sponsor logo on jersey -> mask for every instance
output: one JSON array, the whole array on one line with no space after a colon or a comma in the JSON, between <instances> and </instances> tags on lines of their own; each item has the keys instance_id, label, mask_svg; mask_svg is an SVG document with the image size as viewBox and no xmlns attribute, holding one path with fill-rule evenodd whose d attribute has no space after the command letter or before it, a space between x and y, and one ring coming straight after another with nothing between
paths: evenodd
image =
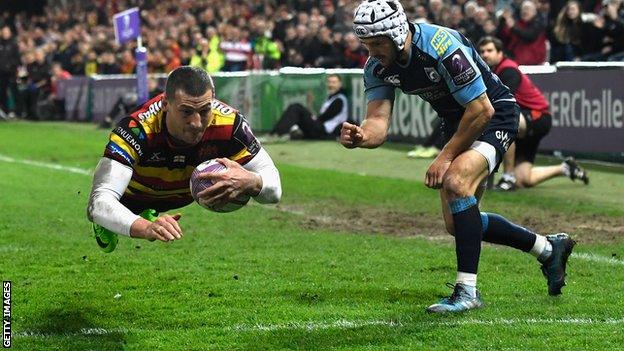
<instances>
[{"instance_id":1,"label":"sponsor logo on jersey","mask_svg":"<svg viewBox=\"0 0 624 351\"><path fill-rule=\"evenodd\" d=\"M505 150L508 150L511 140L508 133L503 131L498 130L494 132L496 137L502 145Z\"/></svg>"},{"instance_id":2,"label":"sponsor logo on jersey","mask_svg":"<svg viewBox=\"0 0 624 351\"><path fill-rule=\"evenodd\" d=\"M357 36L364 36L368 34L368 31L366 27L362 26L358 26L355 28L355 32Z\"/></svg>"},{"instance_id":3,"label":"sponsor logo on jersey","mask_svg":"<svg viewBox=\"0 0 624 351\"><path fill-rule=\"evenodd\" d=\"M400 86L401 83L399 78L399 74L395 74L385 77L384 76L384 81L385 81L396 86Z\"/></svg>"},{"instance_id":4,"label":"sponsor logo on jersey","mask_svg":"<svg viewBox=\"0 0 624 351\"><path fill-rule=\"evenodd\" d=\"M160 111L162 107L162 100L158 100L148 106L147 110L138 114L137 116L141 122L142 122L155 115L156 115L156 113Z\"/></svg>"},{"instance_id":5,"label":"sponsor logo on jersey","mask_svg":"<svg viewBox=\"0 0 624 351\"><path fill-rule=\"evenodd\" d=\"M446 51L452 44L452 40L450 34L445 30L441 28L436 31L436 32L430 42L431 45L439 56L443 56Z\"/></svg>"},{"instance_id":6,"label":"sponsor logo on jersey","mask_svg":"<svg viewBox=\"0 0 624 351\"><path fill-rule=\"evenodd\" d=\"M133 134L137 136L139 139L143 140L145 137L141 130L138 126L137 122L133 120L132 119L129 123L129 127Z\"/></svg>"},{"instance_id":7,"label":"sponsor logo on jersey","mask_svg":"<svg viewBox=\"0 0 624 351\"><path fill-rule=\"evenodd\" d=\"M218 100L213 100L212 103L211 108L218 111L219 112L224 115L228 115L234 112L234 108L231 107L225 104Z\"/></svg>"},{"instance_id":8,"label":"sponsor logo on jersey","mask_svg":"<svg viewBox=\"0 0 624 351\"><path fill-rule=\"evenodd\" d=\"M424 70L427 76L432 82L436 83L440 82L441 78L440 74L432 67L425 67Z\"/></svg>"},{"instance_id":9,"label":"sponsor logo on jersey","mask_svg":"<svg viewBox=\"0 0 624 351\"><path fill-rule=\"evenodd\" d=\"M120 126L119 126L115 129L115 133L117 134L124 140L137 152L139 156L143 157L143 152L141 146L136 140L133 134L127 131L127 130Z\"/></svg>"},{"instance_id":10,"label":"sponsor logo on jersey","mask_svg":"<svg viewBox=\"0 0 624 351\"><path fill-rule=\"evenodd\" d=\"M133 159L120 147L111 141L111 142L108 143L107 147L111 152L111 153L120 155L127 163L131 164L133 163Z\"/></svg>"},{"instance_id":11,"label":"sponsor logo on jersey","mask_svg":"<svg viewBox=\"0 0 624 351\"><path fill-rule=\"evenodd\" d=\"M163 152L153 152L149 159L146 161L151 162L160 162L165 160L165 158L160 156L160 154Z\"/></svg>"},{"instance_id":12,"label":"sponsor logo on jersey","mask_svg":"<svg viewBox=\"0 0 624 351\"><path fill-rule=\"evenodd\" d=\"M184 163L185 161L185 155L177 155L173 157L173 162L178 163Z\"/></svg>"},{"instance_id":13,"label":"sponsor logo on jersey","mask_svg":"<svg viewBox=\"0 0 624 351\"><path fill-rule=\"evenodd\" d=\"M465 55L462 50L458 48L454 52L449 55L443 60L443 64L446 69L453 80L454 84L457 86L461 86L466 84L472 81L476 77L477 73L473 66Z\"/></svg>"}]
</instances>

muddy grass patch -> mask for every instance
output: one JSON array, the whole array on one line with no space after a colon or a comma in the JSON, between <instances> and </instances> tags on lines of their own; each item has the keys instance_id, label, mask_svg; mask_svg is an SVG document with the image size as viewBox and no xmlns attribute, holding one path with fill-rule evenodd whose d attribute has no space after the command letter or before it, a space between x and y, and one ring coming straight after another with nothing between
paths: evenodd
<instances>
[{"instance_id":1,"label":"muddy grass patch","mask_svg":"<svg viewBox=\"0 0 624 351\"><path fill-rule=\"evenodd\" d=\"M277 207L280 211L300 215L300 226L309 229L321 229L349 233L376 234L384 234L403 237L420 237L432 240L453 242L453 238L446 233L441 214L437 215L423 212L407 212L368 206L351 207L334 203L324 202L322 207L312 204L282 204ZM563 232L570 233L580 244L611 243L624 240L624 218L610 217L595 215L563 214L546 211L541 211L532 215L509 216L511 219L526 227L545 234Z\"/></svg>"}]
</instances>

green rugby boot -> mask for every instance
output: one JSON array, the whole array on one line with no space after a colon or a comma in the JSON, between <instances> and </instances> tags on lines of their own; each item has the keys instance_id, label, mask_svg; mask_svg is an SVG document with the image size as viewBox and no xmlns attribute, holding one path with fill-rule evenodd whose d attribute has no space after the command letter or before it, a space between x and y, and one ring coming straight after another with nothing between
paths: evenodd
<instances>
[{"instance_id":1,"label":"green rugby boot","mask_svg":"<svg viewBox=\"0 0 624 351\"><path fill-rule=\"evenodd\" d=\"M97 224L92 223L96 241L101 250L106 253L109 253L115 250L118 242L118 234L115 233ZM153 223L158 217L158 213L153 209L147 209L138 214L143 218Z\"/></svg>"},{"instance_id":2,"label":"green rugby boot","mask_svg":"<svg viewBox=\"0 0 624 351\"><path fill-rule=\"evenodd\" d=\"M92 223L96 241L101 250L106 253L109 253L115 250L118 242L118 235L115 233L97 224Z\"/></svg>"}]
</instances>

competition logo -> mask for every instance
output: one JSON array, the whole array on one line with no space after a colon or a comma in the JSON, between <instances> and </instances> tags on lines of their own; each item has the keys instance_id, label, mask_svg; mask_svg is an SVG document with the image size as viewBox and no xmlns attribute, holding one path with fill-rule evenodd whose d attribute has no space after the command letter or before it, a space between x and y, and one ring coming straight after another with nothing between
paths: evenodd
<instances>
[{"instance_id":1,"label":"competition logo","mask_svg":"<svg viewBox=\"0 0 624 351\"><path fill-rule=\"evenodd\" d=\"M462 50L458 48L454 52L449 55L443 60L443 64L446 69L453 80L453 81L456 86L461 86L467 84L473 80L477 75L477 73L475 69L463 52Z\"/></svg>"}]
</instances>

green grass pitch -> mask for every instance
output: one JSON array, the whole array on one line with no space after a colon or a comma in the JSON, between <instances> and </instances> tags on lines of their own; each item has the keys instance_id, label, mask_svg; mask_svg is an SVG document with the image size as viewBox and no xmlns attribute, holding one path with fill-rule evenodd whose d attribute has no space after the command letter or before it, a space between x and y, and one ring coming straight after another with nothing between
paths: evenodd
<instances>
[{"instance_id":1,"label":"green grass pitch","mask_svg":"<svg viewBox=\"0 0 624 351\"><path fill-rule=\"evenodd\" d=\"M487 308L460 315L434 316L426 314L423 309L451 291L444 284L455 280L453 238L443 233L438 194L422 185L428 161L407 160L402 146L388 146L374 150L347 150L334 142L298 142L266 146L282 172L283 198L278 206L251 205L231 214L213 214L194 204L181 209L184 240L167 244L121 238L117 250L111 254L101 253L92 237L85 209L92 179L89 175L103 151L109 132L84 124L11 122L0 124L0 278L12 281L13 350L26 350L422 350L617 350L624 345L624 182L623 169L589 166L591 182L588 187L561 177L532 189L506 194L486 193L481 209L496 212L542 233L566 230L580 242L569 262L568 283L561 297L547 297L545 280L534 257L509 249L484 244L478 282ZM541 157L541 164L559 162Z\"/></svg>"}]
</instances>

